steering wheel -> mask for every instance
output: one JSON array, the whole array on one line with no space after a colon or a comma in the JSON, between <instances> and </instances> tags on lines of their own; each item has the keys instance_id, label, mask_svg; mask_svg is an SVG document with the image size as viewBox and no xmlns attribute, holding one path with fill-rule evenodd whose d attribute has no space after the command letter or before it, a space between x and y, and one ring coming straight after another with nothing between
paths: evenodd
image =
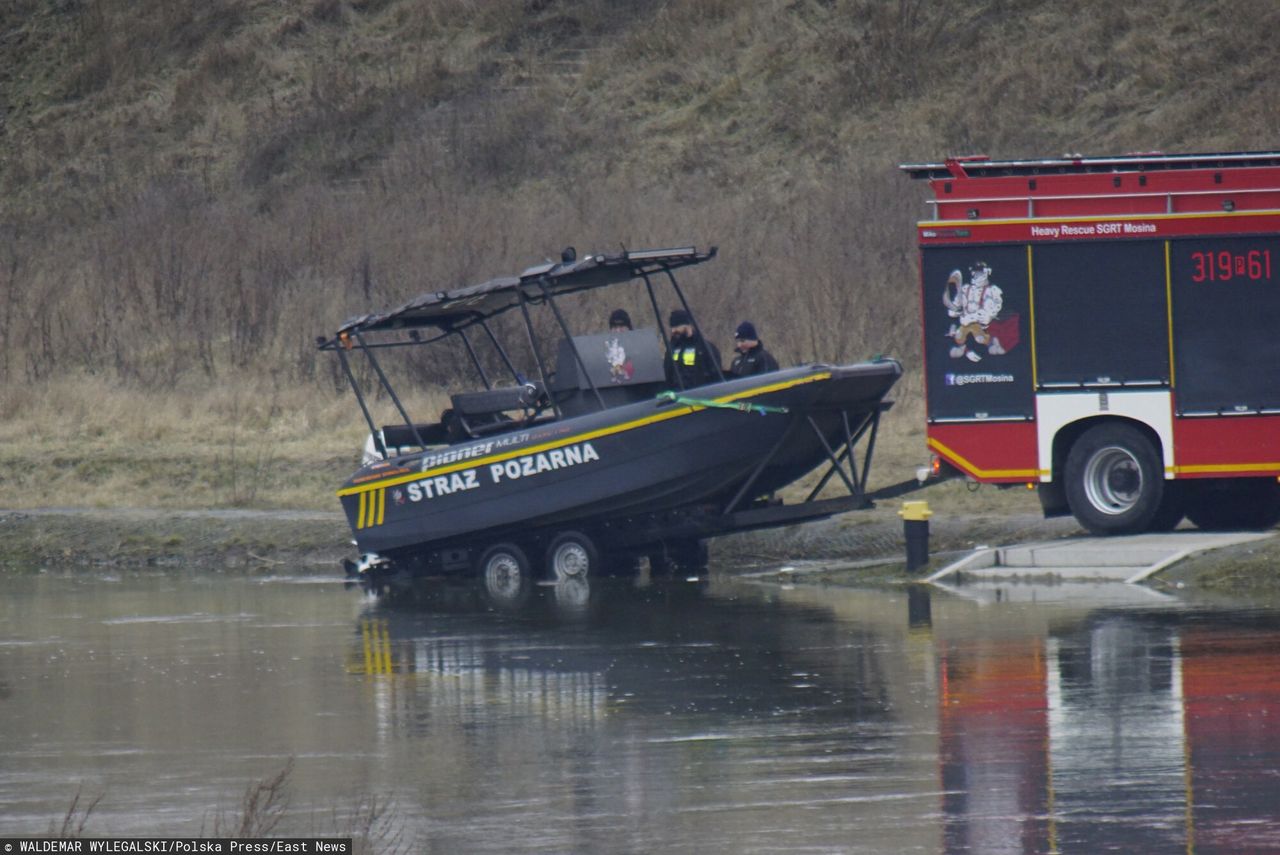
<instances>
[{"instance_id":1,"label":"steering wheel","mask_svg":"<svg viewBox=\"0 0 1280 855\"><path fill-rule=\"evenodd\" d=\"M520 401L525 411L523 422L526 426L539 416L545 409L551 405L551 401L546 391L537 384L532 382L525 382L521 388Z\"/></svg>"}]
</instances>

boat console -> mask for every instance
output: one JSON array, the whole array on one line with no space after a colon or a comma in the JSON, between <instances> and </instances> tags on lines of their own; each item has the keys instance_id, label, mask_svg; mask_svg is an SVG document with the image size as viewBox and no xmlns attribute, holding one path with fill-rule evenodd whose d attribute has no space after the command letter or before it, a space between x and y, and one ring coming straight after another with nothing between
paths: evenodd
<instances>
[{"instance_id":1,"label":"boat console","mask_svg":"<svg viewBox=\"0 0 1280 855\"><path fill-rule=\"evenodd\" d=\"M550 386L557 404L566 417L600 410L600 400L609 408L653 397L665 387L662 340L654 328L576 336L562 339L559 345L556 372Z\"/></svg>"}]
</instances>

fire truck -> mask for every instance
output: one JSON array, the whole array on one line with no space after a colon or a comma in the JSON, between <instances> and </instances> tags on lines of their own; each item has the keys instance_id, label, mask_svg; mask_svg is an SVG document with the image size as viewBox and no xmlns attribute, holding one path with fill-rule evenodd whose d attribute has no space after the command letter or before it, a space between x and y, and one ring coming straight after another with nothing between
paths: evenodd
<instances>
[{"instance_id":1,"label":"fire truck","mask_svg":"<svg viewBox=\"0 0 1280 855\"><path fill-rule=\"evenodd\" d=\"M1181 155L1150 153L1037 160L995 160L979 155L899 167L911 177L930 182L929 218L918 223L928 446L944 468L978 482L1036 486L1046 515L1072 514L1095 535L1170 530L1185 518L1203 529L1272 527L1280 518L1280 162L1280 151Z\"/></svg>"}]
</instances>

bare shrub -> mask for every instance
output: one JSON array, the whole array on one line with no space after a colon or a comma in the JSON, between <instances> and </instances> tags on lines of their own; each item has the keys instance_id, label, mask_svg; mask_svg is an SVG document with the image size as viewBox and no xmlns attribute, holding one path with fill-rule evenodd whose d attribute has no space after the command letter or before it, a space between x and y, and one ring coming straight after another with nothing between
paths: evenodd
<instances>
[{"instance_id":1,"label":"bare shrub","mask_svg":"<svg viewBox=\"0 0 1280 855\"><path fill-rule=\"evenodd\" d=\"M295 765L293 757L273 776L250 784L242 795L238 813L234 815L219 813L214 819L211 837L230 838L240 839L269 837L281 822L289 805L288 784Z\"/></svg>"},{"instance_id":2,"label":"bare shrub","mask_svg":"<svg viewBox=\"0 0 1280 855\"><path fill-rule=\"evenodd\" d=\"M92 814L102 800L104 795L99 795L86 805L81 805L82 788L78 788L59 825L51 823L46 836L59 839L77 839L83 837L85 828Z\"/></svg>"}]
</instances>

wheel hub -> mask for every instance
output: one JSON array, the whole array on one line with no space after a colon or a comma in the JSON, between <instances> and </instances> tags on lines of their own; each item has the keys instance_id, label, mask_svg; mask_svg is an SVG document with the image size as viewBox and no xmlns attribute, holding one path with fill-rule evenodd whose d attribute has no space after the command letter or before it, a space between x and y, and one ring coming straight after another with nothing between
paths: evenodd
<instances>
[{"instance_id":1,"label":"wheel hub","mask_svg":"<svg viewBox=\"0 0 1280 855\"><path fill-rule=\"evenodd\" d=\"M561 579L579 577L587 574L589 563L589 557L585 549L579 543L564 543L555 552L553 560L554 571L557 577Z\"/></svg>"},{"instance_id":2,"label":"wheel hub","mask_svg":"<svg viewBox=\"0 0 1280 855\"><path fill-rule=\"evenodd\" d=\"M1084 485L1090 503L1101 512L1116 515L1126 513L1134 507L1142 494L1143 478L1139 460L1127 449L1116 446L1099 450L1089 461L1085 472Z\"/></svg>"},{"instance_id":3,"label":"wheel hub","mask_svg":"<svg viewBox=\"0 0 1280 855\"><path fill-rule=\"evenodd\" d=\"M518 561L512 556L505 554L499 554L490 559L485 568L485 579L488 589L495 594L511 594L519 591L521 583L521 570Z\"/></svg>"}]
</instances>

